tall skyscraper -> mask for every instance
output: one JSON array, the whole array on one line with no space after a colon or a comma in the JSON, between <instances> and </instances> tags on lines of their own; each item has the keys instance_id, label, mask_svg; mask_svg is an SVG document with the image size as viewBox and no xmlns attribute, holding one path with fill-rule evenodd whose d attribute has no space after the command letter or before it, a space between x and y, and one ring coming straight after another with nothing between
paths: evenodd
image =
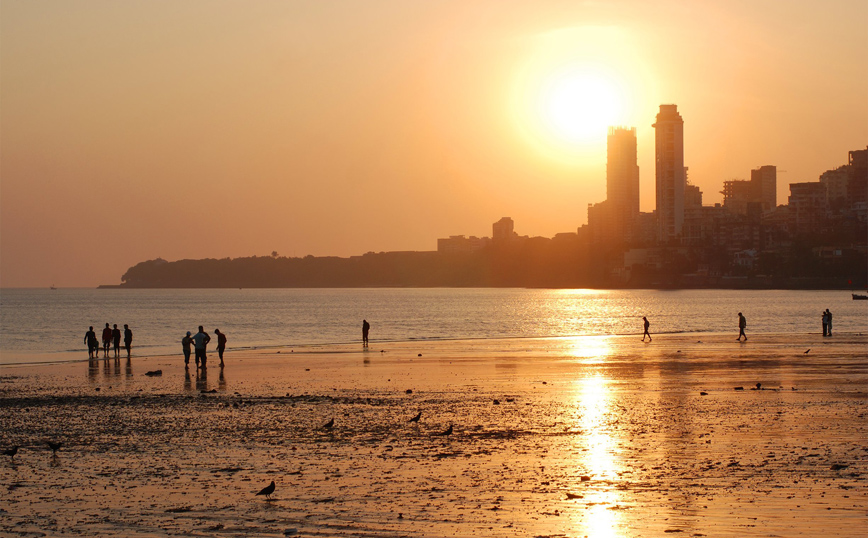
<instances>
[{"instance_id":1,"label":"tall skyscraper","mask_svg":"<svg viewBox=\"0 0 868 538\"><path fill-rule=\"evenodd\" d=\"M667 242L681 235L684 217L684 194L686 182L686 175L684 165L683 136L683 120L677 110L677 105L661 105L654 125L656 141L655 151L656 159L656 195L657 239L661 242Z\"/></svg>"},{"instance_id":2,"label":"tall skyscraper","mask_svg":"<svg viewBox=\"0 0 868 538\"><path fill-rule=\"evenodd\" d=\"M637 162L637 141L635 128L617 128L611 127L609 131L607 142L607 199L611 213L614 239L620 242L629 242L632 238L633 232L639 212L639 168Z\"/></svg>"}]
</instances>

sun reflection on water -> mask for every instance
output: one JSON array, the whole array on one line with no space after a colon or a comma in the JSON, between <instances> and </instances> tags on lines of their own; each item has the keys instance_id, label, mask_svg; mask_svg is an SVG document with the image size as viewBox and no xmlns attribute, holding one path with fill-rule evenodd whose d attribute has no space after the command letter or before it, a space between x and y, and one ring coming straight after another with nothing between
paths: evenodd
<instances>
[{"instance_id":1,"label":"sun reflection on water","mask_svg":"<svg viewBox=\"0 0 868 538\"><path fill-rule=\"evenodd\" d=\"M607 358L612 351L609 336L584 336L582 337L567 338L567 351L568 355L580 360L580 362L587 364L598 364L606 362Z\"/></svg>"},{"instance_id":2,"label":"sun reflection on water","mask_svg":"<svg viewBox=\"0 0 868 538\"><path fill-rule=\"evenodd\" d=\"M617 440L612 434L610 426L613 408L610 380L600 375L592 375L575 380L578 403L576 425L583 434L577 437L577 459L575 463L575 489L582 491L587 509L574 521L575 527L584 528L588 536L603 537L614 537L621 536L620 516L618 511L619 505L622 501L621 494L615 487L621 467L616 452ZM582 483L582 477L591 479Z\"/></svg>"}]
</instances>

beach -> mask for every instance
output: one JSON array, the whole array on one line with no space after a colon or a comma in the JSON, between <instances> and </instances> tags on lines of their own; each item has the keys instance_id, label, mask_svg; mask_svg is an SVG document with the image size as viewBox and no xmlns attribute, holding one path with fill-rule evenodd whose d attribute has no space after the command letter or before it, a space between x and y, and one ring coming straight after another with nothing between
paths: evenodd
<instances>
[{"instance_id":1,"label":"beach","mask_svg":"<svg viewBox=\"0 0 868 538\"><path fill-rule=\"evenodd\" d=\"M181 355L73 363L5 366L0 371L2 449L20 445L18 455L0 460L0 534L11 536L545 536L864 536L868 527L868 337L856 334L821 335L750 334L748 343L737 343L734 334L659 335L648 345L635 336L446 340L353 344L228 350L224 369L211 352L207 372L185 371ZM254 494L273 481L277 485L270 499ZM64 442L54 457L46 441Z\"/></svg>"}]
</instances>

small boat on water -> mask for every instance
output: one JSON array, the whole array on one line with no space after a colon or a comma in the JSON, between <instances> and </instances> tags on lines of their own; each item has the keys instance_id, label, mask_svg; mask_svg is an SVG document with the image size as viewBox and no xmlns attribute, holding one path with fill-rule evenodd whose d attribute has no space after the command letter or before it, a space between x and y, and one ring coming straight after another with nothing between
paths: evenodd
<instances>
[{"instance_id":1,"label":"small boat on water","mask_svg":"<svg viewBox=\"0 0 868 538\"><path fill-rule=\"evenodd\" d=\"M855 300L868 300L868 295L862 295L853 293L852 295L852 299Z\"/></svg>"},{"instance_id":2,"label":"small boat on water","mask_svg":"<svg viewBox=\"0 0 868 538\"><path fill-rule=\"evenodd\" d=\"M53 285L51 285L50 288L50 290L57 290L57 288Z\"/></svg>"}]
</instances>

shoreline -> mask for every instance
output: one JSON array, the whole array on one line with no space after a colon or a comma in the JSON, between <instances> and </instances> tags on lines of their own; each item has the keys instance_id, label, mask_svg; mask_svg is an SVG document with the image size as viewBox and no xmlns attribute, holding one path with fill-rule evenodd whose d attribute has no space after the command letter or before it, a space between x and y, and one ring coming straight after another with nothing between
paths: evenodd
<instances>
[{"instance_id":1,"label":"shoreline","mask_svg":"<svg viewBox=\"0 0 868 538\"><path fill-rule=\"evenodd\" d=\"M372 345L381 347L449 343L498 341L515 342L534 340L593 339L605 338L620 339L641 338L642 332L625 334L595 334L548 336L479 337L427 338L392 340L372 340ZM0 369L33 366L43 366L86 363L92 360L115 360L114 356L92 359L80 357L87 351L83 348L79 350L50 352L26 351L4 351L4 360L0 365ZM360 341L287 344L276 344L227 348L226 354L258 355L277 350L292 350L293 352L304 353L311 349L319 349L327 351L340 349L346 352L363 351ZM734 331L697 331L693 332L661 332L652 334L652 338L657 338L656 345L666 344L667 339L672 345L695 338L704 338L710 342L715 340L725 344L728 338ZM821 333L807 332L803 333L766 333L752 334L750 339L753 344L779 342L787 338L802 341L813 341L812 337L820 337L823 344L834 342L828 337L822 337ZM167 346L160 346L158 352L138 355L136 346L131 359L137 360L176 357L182 356L179 348L177 352L166 351ZM834 339L861 338L867 334L862 332L836 332ZM23 358L44 358L47 360L20 360ZM125 362L126 358L122 347L120 359ZM216 355L216 349L211 349L208 353Z\"/></svg>"}]
</instances>

